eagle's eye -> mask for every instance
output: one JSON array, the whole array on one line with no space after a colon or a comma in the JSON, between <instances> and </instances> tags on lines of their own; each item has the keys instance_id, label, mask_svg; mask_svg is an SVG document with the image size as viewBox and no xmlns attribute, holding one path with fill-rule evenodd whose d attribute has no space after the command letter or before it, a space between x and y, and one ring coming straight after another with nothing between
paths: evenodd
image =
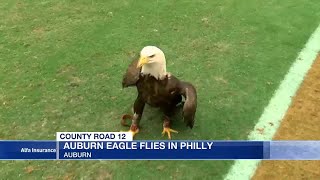
<instances>
[{"instance_id":1,"label":"eagle's eye","mask_svg":"<svg viewBox=\"0 0 320 180\"><path fill-rule=\"evenodd\" d=\"M155 57L155 54L152 55L148 57L151 58Z\"/></svg>"}]
</instances>

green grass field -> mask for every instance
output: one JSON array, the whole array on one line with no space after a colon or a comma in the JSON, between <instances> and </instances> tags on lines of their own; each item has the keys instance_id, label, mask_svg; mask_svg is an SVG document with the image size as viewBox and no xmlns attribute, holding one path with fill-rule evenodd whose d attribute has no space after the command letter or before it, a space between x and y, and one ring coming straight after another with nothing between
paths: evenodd
<instances>
[{"instance_id":1,"label":"green grass field","mask_svg":"<svg viewBox=\"0 0 320 180\"><path fill-rule=\"evenodd\" d=\"M204 0L194 1L171 1L167 0L149 1L120 0L116 1L88 0L71 1L63 0L59 1L39 0L28 1L2 0L0 6L0 139L21 139L54 140L56 131L113 131L128 130L120 125L120 118L123 113L130 113L136 94L135 88L121 90L122 76L130 62L131 57L139 52L141 48L147 45L156 45L165 52L167 60L167 69L178 78L192 82L198 89L198 109L194 130L187 129L180 118L175 118L172 128L178 130L180 134L173 134L173 139L197 139L202 140L245 139L254 126L266 105L296 56L320 21L320 1L316 0L305 1L301 0L264 1L256 0L239 1L235 0L215 1ZM233 161L1 161L0 179L15 179L20 176L29 179L183 179L221 179L227 172ZM161 136L162 128L162 117L158 110L146 108L141 124L142 128L136 139L167 139Z\"/></svg>"}]
</instances>

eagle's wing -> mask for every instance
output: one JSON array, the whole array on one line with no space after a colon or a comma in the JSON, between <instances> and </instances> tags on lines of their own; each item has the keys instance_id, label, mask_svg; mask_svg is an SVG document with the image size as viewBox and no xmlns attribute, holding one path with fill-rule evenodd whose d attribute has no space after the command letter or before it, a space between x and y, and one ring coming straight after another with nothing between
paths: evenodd
<instances>
[{"instance_id":1,"label":"eagle's wing","mask_svg":"<svg viewBox=\"0 0 320 180\"><path fill-rule=\"evenodd\" d=\"M122 86L123 88L131 86L135 86L137 81L139 80L139 76L140 74L141 68L137 68L138 60L138 58L135 58L128 67L125 74L123 75Z\"/></svg>"},{"instance_id":2,"label":"eagle's wing","mask_svg":"<svg viewBox=\"0 0 320 180\"><path fill-rule=\"evenodd\" d=\"M180 81L179 90L180 88L180 94L185 97L185 100L183 108L183 115L184 121L188 127L193 128L195 119L195 115L197 107L197 93L195 87L191 84L187 82Z\"/></svg>"}]
</instances>

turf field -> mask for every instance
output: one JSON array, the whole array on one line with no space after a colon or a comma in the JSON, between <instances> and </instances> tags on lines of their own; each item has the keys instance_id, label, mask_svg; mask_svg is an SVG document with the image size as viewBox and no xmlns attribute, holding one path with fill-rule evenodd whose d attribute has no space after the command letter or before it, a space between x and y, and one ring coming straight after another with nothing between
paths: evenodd
<instances>
[{"instance_id":1,"label":"turf field","mask_svg":"<svg viewBox=\"0 0 320 180\"><path fill-rule=\"evenodd\" d=\"M178 116L173 123L172 128L178 130L180 134L173 134L173 139L246 139L276 89L299 52L320 21L320 1L316 0L305 1L301 0L264 1L256 0L239 1L235 0L217 1L202 0L196 1L171 1L167 0L149 1L120 0L116 1L89 0L69 1L34 1L1 0L0 6L0 139L55 139L56 131L118 131L127 129L120 126L120 118L123 113L130 113L137 92L134 88L122 90L121 85L122 76L132 58L146 45L156 45L165 52L167 60L167 70L179 78L193 83L198 89L198 108L194 130L187 129ZM142 179L148 178L163 179L220 179L227 173L233 161L2 161L0 165L0 179L13 179L20 177L35 179ZM161 112L147 107L141 122L142 129L135 139L161 139L162 125Z\"/></svg>"}]
</instances>

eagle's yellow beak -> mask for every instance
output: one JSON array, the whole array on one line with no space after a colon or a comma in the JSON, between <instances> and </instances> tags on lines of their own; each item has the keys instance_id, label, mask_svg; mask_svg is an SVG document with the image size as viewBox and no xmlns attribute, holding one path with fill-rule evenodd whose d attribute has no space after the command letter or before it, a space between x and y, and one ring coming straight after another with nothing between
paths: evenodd
<instances>
[{"instance_id":1,"label":"eagle's yellow beak","mask_svg":"<svg viewBox=\"0 0 320 180\"><path fill-rule=\"evenodd\" d=\"M138 68L139 68L148 63L149 59L147 57L143 56L141 56L138 62L137 67Z\"/></svg>"}]
</instances>

